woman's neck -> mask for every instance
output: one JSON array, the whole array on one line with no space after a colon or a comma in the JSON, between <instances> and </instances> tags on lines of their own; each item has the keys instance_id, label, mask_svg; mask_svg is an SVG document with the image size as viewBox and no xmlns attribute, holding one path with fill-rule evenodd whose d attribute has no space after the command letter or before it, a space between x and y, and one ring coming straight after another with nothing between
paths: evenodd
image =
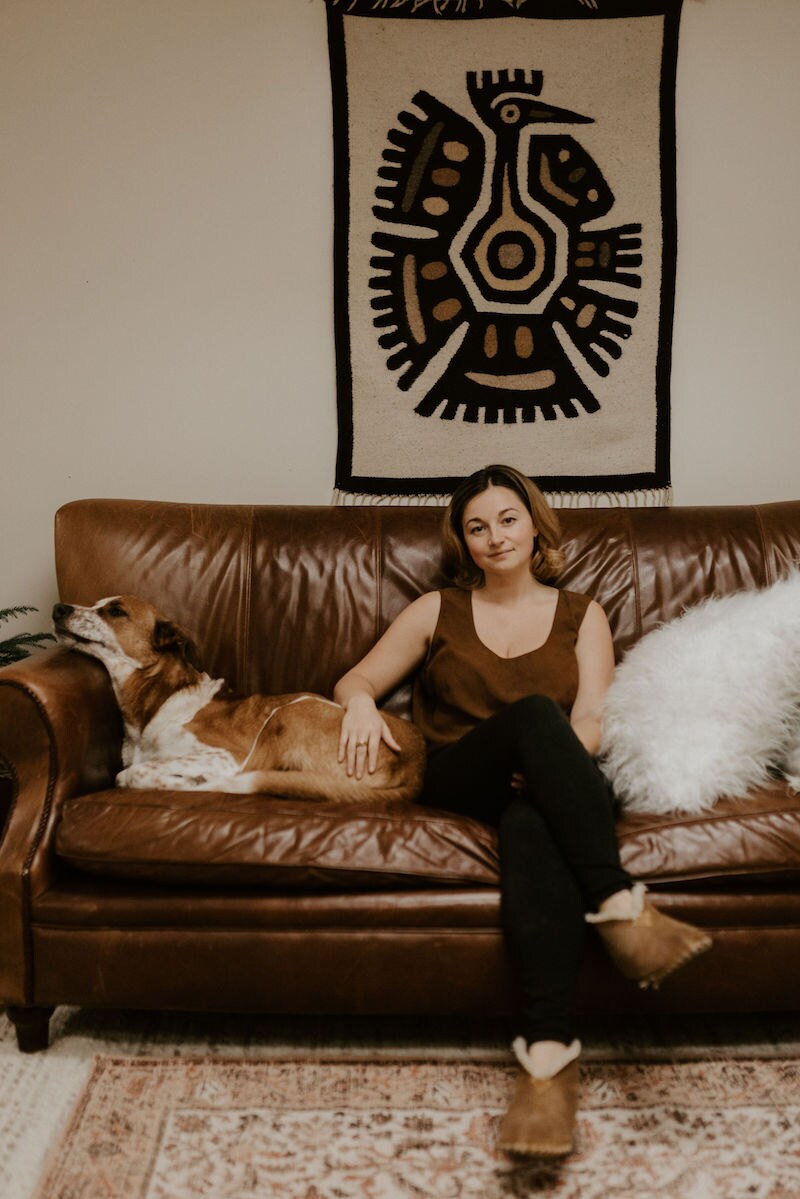
<instances>
[{"instance_id":1,"label":"woman's neck","mask_svg":"<svg viewBox=\"0 0 800 1199\"><path fill-rule=\"evenodd\" d=\"M489 576L484 578L484 585L477 592L489 602L510 606L538 595L549 592L550 588L536 580L527 569L523 572L501 576Z\"/></svg>"}]
</instances>

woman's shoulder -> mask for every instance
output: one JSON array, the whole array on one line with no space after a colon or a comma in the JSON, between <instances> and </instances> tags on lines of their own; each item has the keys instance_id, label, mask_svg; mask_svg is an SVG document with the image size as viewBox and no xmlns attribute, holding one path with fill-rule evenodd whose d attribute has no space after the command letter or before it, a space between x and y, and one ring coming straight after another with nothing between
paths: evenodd
<instances>
[{"instance_id":1,"label":"woman's shoulder","mask_svg":"<svg viewBox=\"0 0 800 1199\"><path fill-rule=\"evenodd\" d=\"M448 603L468 603L472 594L470 589L453 585L443 588L434 594L439 595L442 601Z\"/></svg>"},{"instance_id":2,"label":"woman's shoulder","mask_svg":"<svg viewBox=\"0 0 800 1199\"><path fill-rule=\"evenodd\" d=\"M448 586L437 593L440 598L439 613L450 622L455 620L462 624L465 620L471 623L472 619L472 590L458 586Z\"/></svg>"},{"instance_id":3,"label":"woman's shoulder","mask_svg":"<svg viewBox=\"0 0 800 1199\"><path fill-rule=\"evenodd\" d=\"M432 632L438 620L442 602L442 592L437 590L421 594L406 607L401 614L403 621L409 624L413 623L424 628L428 632Z\"/></svg>"},{"instance_id":4,"label":"woman's shoulder","mask_svg":"<svg viewBox=\"0 0 800 1199\"><path fill-rule=\"evenodd\" d=\"M422 594L405 609L404 614L409 624L413 623L417 631L421 631L429 640L437 633L446 628L451 635L455 630L460 634L469 630L471 619L471 591L455 586Z\"/></svg>"},{"instance_id":5,"label":"woman's shoulder","mask_svg":"<svg viewBox=\"0 0 800 1199\"><path fill-rule=\"evenodd\" d=\"M419 611L438 611L441 604L444 591L452 589L445 589L443 590L435 590L423 593L413 600L409 606L414 608Z\"/></svg>"},{"instance_id":6,"label":"woman's shoulder","mask_svg":"<svg viewBox=\"0 0 800 1199\"><path fill-rule=\"evenodd\" d=\"M562 588L559 589L566 614L577 632L580 627L593 604L596 608L601 608L591 595Z\"/></svg>"}]
</instances>

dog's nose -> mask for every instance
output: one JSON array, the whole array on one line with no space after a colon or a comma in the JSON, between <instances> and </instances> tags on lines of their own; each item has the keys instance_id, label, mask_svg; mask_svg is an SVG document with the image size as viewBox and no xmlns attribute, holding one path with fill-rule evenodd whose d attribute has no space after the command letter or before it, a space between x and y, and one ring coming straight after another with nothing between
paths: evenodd
<instances>
[{"instance_id":1,"label":"dog's nose","mask_svg":"<svg viewBox=\"0 0 800 1199\"><path fill-rule=\"evenodd\" d=\"M52 617L53 621L57 623L62 621L69 617L74 610L73 606L61 603L58 603L53 606Z\"/></svg>"}]
</instances>

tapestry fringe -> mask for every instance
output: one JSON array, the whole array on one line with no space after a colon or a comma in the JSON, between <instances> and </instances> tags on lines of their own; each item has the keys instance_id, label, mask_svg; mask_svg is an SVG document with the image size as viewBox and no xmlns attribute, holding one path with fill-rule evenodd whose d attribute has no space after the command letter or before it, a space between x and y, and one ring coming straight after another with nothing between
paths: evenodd
<instances>
[{"instance_id":1,"label":"tapestry fringe","mask_svg":"<svg viewBox=\"0 0 800 1199\"><path fill-rule=\"evenodd\" d=\"M544 492L552 507L564 509L573 508L621 508L668 507L672 505L672 487L644 489L624 492ZM377 495L350 492L337 488L333 490L332 502L334 506L445 506L450 498L447 494Z\"/></svg>"},{"instance_id":2,"label":"tapestry fringe","mask_svg":"<svg viewBox=\"0 0 800 1199\"><path fill-rule=\"evenodd\" d=\"M375 495L364 493L352 493L338 488L333 490L332 505L338 506L445 506L449 498L449 495L418 494L406 495Z\"/></svg>"},{"instance_id":3,"label":"tapestry fringe","mask_svg":"<svg viewBox=\"0 0 800 1199\"><path fill-rule=\"evenodd\" d=\"M660 488L644 489L622 492L545 492L547 499L553 508L621 508L668 507L672 505L673 499L671 486Z\"/></svg>"}]
</instances>

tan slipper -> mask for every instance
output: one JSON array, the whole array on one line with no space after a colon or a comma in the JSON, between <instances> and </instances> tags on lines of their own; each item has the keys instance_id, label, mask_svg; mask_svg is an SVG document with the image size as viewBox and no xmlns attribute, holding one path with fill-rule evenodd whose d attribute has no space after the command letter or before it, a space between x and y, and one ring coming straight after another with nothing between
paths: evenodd
<instances>
[{"instance_id":1,"label":"tan slipper","mask_svg":"<svg viewBox=\"0 0 800 1199\"><path fill-rule=\"evenodd\" d=\"M573 1042L572 1046L565 1048L566 1063L551 1076L544 1078L532 1076L526 1067L520 1074L512 1100L500 1126L498 1144L501 1149L510 1153L550 1157L567 1155L572 1151L579 1089L579 1072L577 1055L580 1051L580 1042ZM513 1047L519 1059L524 1062L526 1048L522 1038L518 1038Z\"/></svg>"},{"instance_id":2,"label":"tan slipper","mask_svg":"<svg viewBox=\"0 0 800 1199\"><path fill-rule=\"evenodd\" d=\"M624 976L639 983L640 987L657 989L664 978L694 958L710 949L713 939L705 932L689 924L664 915L645 898L645 886L638 882L632 890L634 907L632 916L624 918L603 914L590 914L586 916L587 922L596 925L607 951Z\"/></svg>"}]
</instances>

